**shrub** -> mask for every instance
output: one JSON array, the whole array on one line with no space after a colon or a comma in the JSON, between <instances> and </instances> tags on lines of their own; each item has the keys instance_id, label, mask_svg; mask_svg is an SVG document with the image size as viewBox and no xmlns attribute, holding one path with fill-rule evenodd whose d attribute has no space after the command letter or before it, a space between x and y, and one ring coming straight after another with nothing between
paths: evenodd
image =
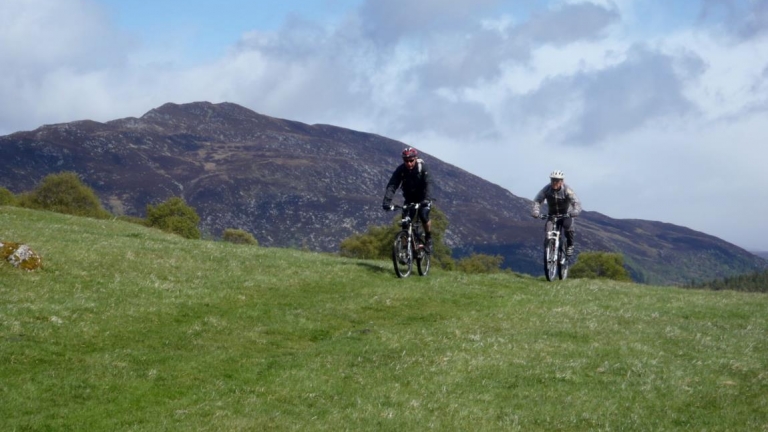
<instances>
[{"instance_id":1,"label":"shrub","mask_svg":"<svg viewBox=\"0 0 768 432\"><path fill-rule=\"evenodd\" d=\"M253 235L245 231L238 229L226 229L223 233L223 240L230 243L239 244L258 245L258 241L253 237Z\"/></svg>"},{"instance_id":2,"label":"shrub","mask_svg":"<svg viewBox=\"0 0 768 432\"><path fill-rule=\"evenodd\" d=\"M455 265L456 270L467 273L479 274L484 273L496 273L501 272L501 264L504 258L498 255L493 256L484 254L477 254L473 253L471 256L458 260Z\"/></svg>"},{"instance_id":3,"label":"shrub","mask_svg":"<svg viewBox=\"0 0 768 432\"><path fill-rule=\"evenodd\" d=\"M3 187L0 187L0 205L15 205L17 200L16 199L15 195L9 190Z\"/></svg>"},{"instance_id":4,"label":"shrub","mask_svg":"<svg viewBox=\"0 0 768 432\"><path fill-rule=\"evenodd\" d=\"M45 177L37 188L27 194L22 194L19 198L18 204L23 207L35 209L52 211L61 213L102 219L112 217L102 206L100 201L94 191L82 182L75 172L63 172L58 174L52 174Z\"/></svg>"},{"instance_id":5,"label":"shrub","mask_svg":"<svg viewBox=\"0 0 768 432\"><path fill-rule=\"evenodd\" d=\"M569 271L569 277L576 278L609 279L619 281L631 281L629 273L623 263L623 255L618 253L596 252L583 252L578 255L578 260Z\"/></svg>"},{"instance_id":6,"label":"shrub","mask_svg":"<svg viewBox=\"0 0 768 432\"><path fill-rule=\"evenodd\" d=\"M364 233L354 235L342 241L340 245L340 254L346 257L366 259L391 259L393 243L395 234L401 229L399 224L401 219L399 214L393 218L393 223L388 226L372 226ZM443 242L444 234L448 226L448 221L444 213L432 206L430 217L432 225L432 238L433 248L431 256L432 266L437 265L444 269L452 270L455 264L451 256L451 249Z\"/></svg>"},{"instance_id":7,"label":"shrub","mask_svg":"<svg viewBox=\"0 0 768 432\"><path fill-rule=\"evenodd\" d=\"M345 257L365 259L386 259L391 257L393 241L395 234L399 231L399 227L394 224L390 226L371 226L364 234L356 234L342 241L340 245L340 254Z\"/></svg>"},{"instance_id":8,"label":"shrub","mask_svg":"<svg viewBox=\"0 0 768 432\"><path fill-rule=\"evenodd\" d=\"M198 215L193 208L187 205L183 199L179 197L173 197L156 206L147 205L147 222L148 226L158 228L164 231L173 233L189 239L200 239L201 235L197 226L200 220Z\"/></svg>"}]
</instances>

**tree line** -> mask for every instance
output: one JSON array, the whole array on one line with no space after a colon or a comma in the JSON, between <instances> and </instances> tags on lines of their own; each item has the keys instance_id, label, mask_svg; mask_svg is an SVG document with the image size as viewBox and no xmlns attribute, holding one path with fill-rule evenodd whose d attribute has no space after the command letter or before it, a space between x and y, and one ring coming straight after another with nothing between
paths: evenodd
<instances>
[{"instance_id":1,"label":"tree line","mask_svg":"<svg viewBox=\"0 0 768 432\"><path fill-rule=\"evenodd\" d=\"M749 274L723 278L705 282L692 282L685 286L686 288L697 289L705 289L718 291L721 290L728 290L746 292L751 292L768 293L768 270L756 272Z\"/></svg>"}]
</instances>

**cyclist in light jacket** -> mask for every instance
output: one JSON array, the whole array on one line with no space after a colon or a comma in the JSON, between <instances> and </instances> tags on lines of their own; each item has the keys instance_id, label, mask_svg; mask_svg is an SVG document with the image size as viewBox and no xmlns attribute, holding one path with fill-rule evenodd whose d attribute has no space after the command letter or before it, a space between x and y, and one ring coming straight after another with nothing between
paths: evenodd
<instances>
[{"instance_id":1,"label":"cyclist in light jacket","mask_svg":"<svg viewBox=\"0 0 768 432\"><path fill-rule=\"evenodd\" d=\"M561 171L555 171L550 174L550 184L546 185L534 198L533 206L531 215L535 218L540 217L540 207L542 202L547 201L549 215L566 215L570 217L561 220L565 230L566 242L566 256L572 256L574 251L574 244L575 230L573 224L573 218L577 217L582 211L581 204L575 192L569 186L564 183L564 173ZM553 220L548 220L546 226L547 232L552 228Z\"/></svg>"}]
</instances>

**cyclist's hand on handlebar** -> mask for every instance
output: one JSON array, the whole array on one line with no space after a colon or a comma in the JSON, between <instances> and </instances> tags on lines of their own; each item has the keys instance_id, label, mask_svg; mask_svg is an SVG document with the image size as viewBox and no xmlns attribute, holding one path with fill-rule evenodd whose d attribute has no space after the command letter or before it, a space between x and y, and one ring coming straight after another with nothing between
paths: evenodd
<instances>
[{"instance_id":1,"label":"cyclist's hand on handlebar","mask_svg":"<svg viewBox=\"0 0 768 432\"><path fill-rule=\"evenodd\" d=\"M383 204L382 206L383 210L388 211L392 211L394 210L394 206L390 204Z\"/></svg>"},{"instance_id":2,"label":"cyclist's hand on handlebar","mask_svg":"<svg viewBox=\"0 0 768 432\"><path fill-rule=\"evenodd\" d=\"M429 207L431 205L431 201L429 200L425 200L420 203L420 205L423 207Z\"/></svg>"}]
</instances>

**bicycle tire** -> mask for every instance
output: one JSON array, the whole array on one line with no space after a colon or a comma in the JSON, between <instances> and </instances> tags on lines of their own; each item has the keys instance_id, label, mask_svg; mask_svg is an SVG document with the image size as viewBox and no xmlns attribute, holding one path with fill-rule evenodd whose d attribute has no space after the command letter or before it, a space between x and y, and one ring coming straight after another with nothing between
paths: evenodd
<instances>
[{"instance_id":1,"label":"bicycle tire","mask_svg":"<svg viewBox=\"0 0 768 432\"><path fill-rule=\"evenodd\" d=\"M392 257L395 273L399 278L404 278L409 276L412 270L413 260L413 256L409 245L408 232L402 231L396 235L394 240Z\"/></svg>"},{"instance_id":2,"label":"bicycle tire","mask_svg":"<svg viewBox=\"0 0 768 432\"><path fill-rule=\"evenodd\" d=\"M545 242L544 255L544 268L545 274L547 281L554 281L558 276L558 268L557 249L555 246L555 240L548 240Z\"/></svg>"},{"instance_id":3,"label":"bicycle tire","mask_svg":"<svg viewBox=\"0 0 768 432\"><path fill-rule=\"evenodd\" d=\"M421 250L417 256L417 266L418 272L420 276L426 276L429 272L431 260L430 259L430 254L426 253L425 251Z\"/></svg>"},{"instance_id":4,"label":"bicycle tire","mask_svg":"<svg viewBox=\"0 0 768 432\"><path fill-rule=\"evenodd\" d=\"M557 269L558 277L561 281L567 279L569 268L570 263L569 262L569 258L565 255L565 250L561 248L560 253L560 257L564 258L558 259L557 265Z\"/></svg>"},{"instance_id":5,"label":"bicycle tire","mask_svg":"<svg viewBox=\"0 0 768 432\"><path fill-rule=\"evenodd\" d=\"M566 242L561 242L560 244L558 260L557 261L558 277L561 281L567 279L568 271L569 271L570 259L566 253ZM565 239L565 231L561 226L560 235L560 239Z\"/></svg>"}]
</instances>

